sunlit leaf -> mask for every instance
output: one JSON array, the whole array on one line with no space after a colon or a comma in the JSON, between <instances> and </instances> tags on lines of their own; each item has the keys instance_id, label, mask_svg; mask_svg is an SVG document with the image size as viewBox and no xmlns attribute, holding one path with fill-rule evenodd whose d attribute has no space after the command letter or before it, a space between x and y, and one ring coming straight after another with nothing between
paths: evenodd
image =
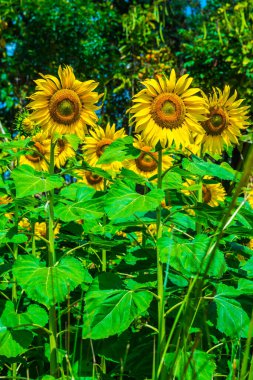
<instances>
[{"instance_id":1,"label":"sunlit leaf","mask_svg":"<svg viewBox=\"0 0 253 380\"><path fill-rule=\"evenodd\" d=\"M53 189L61 187L63 183L63 179L57 175L50 175L45 172L37 172L31 167L27 165L23 165L13 170L12 175L16 188L17 198L21 198L29 195L33 195L37 193L45 192Z\"/></svg>"},{"instance_id":2,"label":"sunlit leaf","mask_svg":"<svg viewBox=\"0 0 253 380\"><path fill-rule=\"evenodd\" d=\"M187 158L182 159L182 164L183 168L193 174L200 176L212 176L225 180L235 180L239 181L239 174L231 168L230 167L228 171L228 164L225 168L220 165L214 164L215 163L205 161L200 158L196 156L192 155L192 156L191 160Z\"/></svg>"},{"instance_id":3,"label":"sunlit leaf","mask_svg":"<svg viewBox=\"0 0 253 380\"><path fill-rule=\"evenodd\" d=\"M131 136L127 136L123 138L120 138L112 142L106 149L101 156L98 161L98 164L108 164L117 161L121 162L127 159L132 159L137 158L140 154L141 153L139 149L135 148L133 145L133 137Z\"/></svg>"},{"instance_id":4,"label":"sunlit leaf","mask_svg":"<svg viewBox=\"0 0 253 380\"><path fill-rule=\"evenodd\" d=\"M99 339L106 338L113 335L121 333L128 328L135 318L147 310L153 297L152 294L147 291L140 291L124 290L118 277L112 274L104 274L96 278L95 278L85 297L84 321L83 330L83 338Z\"/></svg>"},{"instance_id":5,"label":"sunlit leaf","mask_svg":"<svg viewBox=\"0 0 253 380\"><path fill-rule=\"evenodd\" d=\"M69 293L71 291L77 286L83 282L91 282L91 277L85 268L84 269L80 261L71 257L63 257L54 267L46 267L44 262L40 262L36 257L27 255L25 256L19 256L13 267L13 274L16 278L18 283L27 293L28 297L48 307L55 304L55 303L64 301Z\"/></svg>"},{"instance_id":6,"label":"sunlit leaf","mask_svg":"<svg viewBox=\"0 0 253 380\"><path fill-rule=\"evenodd\" d=\"M219 277L223 274L226 269L226 265L223 253L217 249L212 257L206 255L210 242L210 238L206 235L198 235L193 239L179 239L175 237L163 237L158 240L158 246L160 250L160 257L162 262L167 263L175 269L186 275L191 276L195 273L204 273L211 258L211 262L207 272L209 275Z\"/></svg>"},{"instance_id":7,"label":"sunlit leaf","mask_svg":"<svg viewBox=\"0 0 253 380\"><path fill-rule=\"evenodd\" d=\"M215 297L214 296L214 301L217 307L217 329L229 337L246 338L248 334L249 324L250 320L248 315L243 309L240 303L236 300L229 298L223 296L222 293L224 290L221 283L217 288L217 293Z\"/></svg>"},{"instance_id":8,"label":"sunlit leaf","mask_svg":"<svg viewBox=\"0 0 253 380\"><path fill-rule=\"evenodd\" d=\"M166 354L165 359L165 364L168 369L168 372L172 371L173 375L179 379L192 380L212 380L216 366L211 355L199 350L194 350L194 353L189 352L185 353L180 350L175 361L175 353L170 353ZM171 368L173 364L173 369Z\"/></svg>"},{"instance_id":9,"label":"sunlit leaf","mask_svg":"<svg viewBox=\"0 0 253 380\"><path fill-rule=\"evenodd\" d=\"M133 185L129 182L125 182L118 180L110 189L106 197L106 201L105 210L108 215L111 219L120 218L125 218L132 215L138 211L142 211L142 212L155 210L163 199L164 197L164 192L160 189L156 189L152 190L145 195L142 195L136 192Z\"/></svg>"}]
</instances>

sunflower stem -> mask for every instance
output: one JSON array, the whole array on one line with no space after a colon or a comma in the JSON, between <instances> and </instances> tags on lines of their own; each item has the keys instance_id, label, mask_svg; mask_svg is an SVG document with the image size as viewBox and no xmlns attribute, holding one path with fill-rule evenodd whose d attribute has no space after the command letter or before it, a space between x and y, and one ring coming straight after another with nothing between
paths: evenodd
<instances>
[{"instance_id":1,"label":"sunflower stem","mask_svg":"<svg viewBox=\"0 0 253 380\"><path fill-rule=\"evenodd\" d=\"M203 183L202 178L200 175L197 182L199 186L198 189L197 201L198 203L202 203L203 201L203 189L202 191ZM200 234L201 232L201 223L198 222L198 218L197 217L196 226L196 230L197 234Z\"/></svg>"},{"instance_id":2,"label":"sunflower stem","mask_svg":"<svg viewBox=\"0 0 253 380\"><path fill-rule=\"evenodd\" d=\"M15 311L17 308L17 286L16 279L17 278L13 277L12 294L12 301L14 305ZM18 234L18 206L15 202L15 209L14 214L15 226L16 234ZM12 372L12 379L15 380L16 380L17 372L17 363L13 363L11 368ZM16 243L14 243L13 251L13 255L14 261L16 261L18 257L18 244Z\"/></svg>"},{"instance_id":3,"label":"sunflower stem","mask_svg":"<svg viewBox=\"0 0 253 380\"><path fill-rule=\"evenodd\" d=\"M157 368L161 361L163 352L165 347L166 330L165 325L164 300L164 293L163 270L163 265L160 259L160 254L158 246L157 248L157 282L158 304L158 332L157 355ZM162 229L161 214L162 208L160 203L157 209L156 214L157 236L157 241L162 235ZM157 188L160 189L162 188L162 149L158 153L158 179ZM160 375L156 374L156 379L165 380L167 377L166 368L162 362L162 369Z\"/></svg>"},{"instance_id":4,"label":"sunflower stem","mask_svg":"<svg viewBox=\"0 0 253 380\"><path fill-rule=\"evenodd\" d=\"M57 340L56 311L55 305L51 305L49 311L49 329L51 333L49 338L50 350L50 374L53 376L57 376L58 369L57 360ZM55 252L54 233L54 190L48 191L49 207L49 213L48 234L48 238L49 242L48 249L48 261L49 267L54 267L56 260ZM54 174L54 152L55 144L51 139L50 159L49 174Z\"/></svg>"}]
</instances>

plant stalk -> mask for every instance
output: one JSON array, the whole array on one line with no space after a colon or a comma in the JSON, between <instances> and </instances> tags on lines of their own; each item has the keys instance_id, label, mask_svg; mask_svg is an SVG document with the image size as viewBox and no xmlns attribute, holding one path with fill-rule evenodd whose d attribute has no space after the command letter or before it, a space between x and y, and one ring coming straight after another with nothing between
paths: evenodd
<instances>
[{"instance_id":1,"label":"plant stalk","mask_svg":"<svg viewBox=\"0 0 253 380\"><path fill-rule=\"evenodd\" d=\"M165 346L166 331L165 324L164 301L164 292L163 269L163 264L160 260L160 253L157 247L157 283L158 305L158 331L157 354L157 368L162 359L162 356ZM162 235L162 231L161 212L162 208L160 204L157 209L156 215L157 237L157 241ZM162 188L162 149L158 153L158 179L157 188L160 189ZM162 363L162 369L160 375L156 375L156 378L160 380L166 380L167 377L166 368Z\"/></svg>"},{"instance_id":2,"label":"plant stalk","mask_svg":"<svg viewBox=\"0 0 253 380\"><path fill-rule=\"evenodd\" d=\"M58 371L57 356L57 339L56 310L55 305L50 306L49 313L49 329L51 333L49 338L50 350L50 376L57 376ZM49 219L48 226L48 238L49 242L48 249L48 263L49 267L53 267L56 262L55 250L54 235L54 190L48 191L49 207L49 211L48 215ZM51 139L50 161L49 174L54 174L54 151L55 145Z\"/></svg>"}]
</instances>

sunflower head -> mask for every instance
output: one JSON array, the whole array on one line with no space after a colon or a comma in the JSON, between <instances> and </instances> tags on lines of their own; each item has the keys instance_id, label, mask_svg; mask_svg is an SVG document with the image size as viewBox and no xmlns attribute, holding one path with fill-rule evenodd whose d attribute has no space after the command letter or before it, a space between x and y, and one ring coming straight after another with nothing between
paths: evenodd
<instances>
[{"instance_id":1,"label":"sunflower head","mask_svg":"<svg viewBox=\"0 0 253 380\"><path fill-rule=\"evenodd\" d=\"M135 95L133 99L134 104L129 110L133 115L131 121L135 123L135 128L136 132L140 132L149 145L155 146L159 141L162 147L169 146L175 143L176 148L183 147L190 144L191 140L191 131L202 134L205 132L199 122L206 120L205 114L206 112L205 99L195 95L200 90L197 88L189 88L193 79L186 74L177 80L176 75L172 69L169 80L166 76L157 75L157 79L148 79L141 83L146 87Z\"/></svg>"},{"instance_id":2,"label":"sunflower head","mask_svg":"<svg viewBox=\"0 0 253 380\"><path fill-rule=\"evenodd\" d=\"M75 152L73 148L66 138L64 136L60 139L58 139L56 144L55 151L55 163L56 167L60 168L63 167L68 159L71 158L75 157Z\"/></svg>"},{"instance_id":3,"label":"sunflower head","mask_svg":"<svg viewBox=\"0 0 253 380\"><path fill-rule=\"evenodd\" d=\"M98 191L103 191L104 189L104 178L98 175L86 170L76 170L76 173L78 177L77 181L80 182L82 182L91 187L92 187Z\"/></svg>"},{"instance_id":4,"label":"sunflower head","mask_svg":"<svg viewBox=\"0 0 253 380\"><path fill-rule=\"evenodd\" d=\"M153 152L153 148L145 142L140 135L136 135L134 145L135 147L141 150L140 156L135 159L125 161L124 164L125 167L147 178L147 179L156 175L158 166L158 152ZM164 154L162 160L162 170L164 171L172 166L173 160L168 154Z\"/></svg>"},{"instance_id":5,"label":"sunflower head","mask_svg":"<svg viewBox=\"0 0 253 380\"><path fill-rule=\"evenodd\" d=\"M29 153L20 157L20 165L25 164L31 166L36 170L41 171L47 171L50 158L50 147L51 143L47 136L43 133L39 133L32 137L32 140L34 144L32 148Z\"/></svg>"},{"instance_id":6,"label":"sunflower head","mask_svg":"<svg viewBox=\"0 0 253 380\"><path fill-rule=\"evenodd\" d=\"M225 189L223 188L222 184L218 183L203 183L202 186L202 201L212 207L216 207L217 206L222 202L224 202L226 195ZM188 178L184 184L185 188L186 187L194 186L197 183L193 180L189 179ZM188 196L192 195L192 191L190 191L186 189L180 191ZM213 178L206 176L205 175L204 180L210 180Z\"/></svg>"},{"instance_id":7,"label":"sunflower head","mask_svg":"<svg viewBox=\"0 0 253 380\"><path fill-rule=\"evenodd\" d=\"M95 166L99 159L110 144L115 141L119 138L122 138L126 136L124 129L120 129L116 131L116 127L115 124L110 125L108 122L105 129L99 126L89 131L89 135L85 137L84 146L83 148L85 161L87 161L91 166ZM101 167L105 170L109 170L111 169L115 171L119 171L122 166L121 162L116 161L111 164L102 164Z\"/></svg>"},{"instance_id":8,"label":"sunflower head","mask_svg":"<svg viewBox=\"0 0 253 380\"><path fill-rule=\"evenodd\" d=\"M207 103L208 107L208 111L207 120L203 121L202 124L206 134L196 136L196 144L202 144L203 152L207 152L213 154L217 153L220 154L225 146L229 147L233 144L238 144L238 139L241 135L241 129L245 129L248 124L248 118L247 114L249 107L239 105L242 103L243 99L236 100L237 96L237 92L230 96L230 88L227 84L222 92L219 88L213 88L213 93L208 98L203 92L203 96Z\"/></svg>"},{"instance_id":9,"label":"sunflower head","mask_svg":"<svg viewBox=\"0 0 253 380\"><path fill-rule=\"evenodd\" d=\"M77 134L80 138L84 138L84 135L87 130L86 125L95 126L98 118L95 112L99 107L95 105L101 96L96 92L92 91L99 85L92 80L83 82L76 79L73 70L70 66L63 67L59 67L58 73L59 79L51 75L41 75L42 79L36 80L36 92L30 97L32 100L27 107L33 110L31 120L38 122L44 130L51 134L55 131L61 134Z\"/></svg>"}]
</instances>

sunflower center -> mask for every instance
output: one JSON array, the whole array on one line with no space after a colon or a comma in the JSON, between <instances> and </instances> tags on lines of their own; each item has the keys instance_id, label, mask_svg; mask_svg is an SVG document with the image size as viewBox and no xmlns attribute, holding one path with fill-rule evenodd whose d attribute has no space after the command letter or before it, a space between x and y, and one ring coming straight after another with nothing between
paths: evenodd
<instances>
[{"instance_id":1,"label":"sunflower center","mask_svg":"<svg viewBox=\"0 0 253 380\"><path fill-rule=\"evenodd\" d=\"M151 172L157 169L157 161L158 157L157 153L151 153L150 150L152 148L148 147L143 147L141 148L143 151L137 159L135 159L136 167L137 165L138 169L144 172ZM149 152L148 154L144 152Z\"/></svg>"},{"instance_id":2,"label":"sunflower center","mask_svg":"<svg viewBox=\"0 0 253 380\"><path fill-rule=\"evenodd\" d=\"M221 135L222 132L227 128L228 124L228 117L225 111L220 107L218 108L211 108L210 111L210 115L209 120L205 121L203 124L204 129L206 130L207 134L212 135Z\"/></svg>"},{"instance_id":3,"label":"sunflower center","mask_svg":"<svg viewBox=\"0 0 253 380\"><path fill-rule=\"evenodd\" d=\"M163 112L167 115L171 115L175 113L176 109L175 104L173 102L169 101L165 101L161 108L162 112Z\"/></svg>"},{"instance_id":4,"label":"sunflower center","mask_svg":"<svg viewBox=\"0 0 253 380\"><path fill-rule=\"evenodd\" d=\"M205 203L209 203L210 202L212 197L211 192L204 184L202 187L202 194L203 200Z\"/></svg>"},{"instance_id":5,"label":"sunflower center","mask_svg":"<svg viewBox=\"0 0 253 380\"><path fill-rule=\"evenodd\" d=\"M49 102L49 111L52 119L58 123L68 125L78 120L80 116L82 105L78 96L75 91L68 89L61 89L56 92L51 98Z\"/></svg>"},{"instance_id":6,"label":"sunflower center","mask_svg":"<svg viewBox=\"0 0 253 380\"><path fill-rule=\"evenodd\" d=\"M30 161L33 162L39 162L43 159L42 155L43 157L45 154L45 150L43 146L40 142L35 142L34 147L37 150L30 154L24 156Z\"/></svg>"},{"instance_id":7,"label":"sunflower center","mask_svg":"<svg viewBox=\"0 0 253 380\"><path fill-rule=\"evenodd\" d=\"M173 93L163 93L155 97L151 106L151 114L154 121L161 127L169 129L173 129L181 127L183 122L185 118L186 110L184 103L181 98L177 95Z\"/></svg>"},{"instance_id":8,"label":"sunflower center","mask_svg":"<svg viewBox=\"0 0 253 380\"><path fill-rule=\"evenodd\" d=\"M74 111L74 103L68 99L64 99L64 100L60 102L57 106L57 111L62 115L67 116L71 115Z\"/></svg>"},{"instance_id":9,"label":"sunflower center","mask_svg":"<svg viewBox=\"0 0 253 380\"><path fill-rule=\"evenodd\" d=\"M87 181L89 184L94 185L99 183L103 181L103 177L93 174L91 173L93 172L87 171L86 170L85 174Z\"/></svg>"},{"instance_id":10,"label":"sunflower center","mask_svg":"<svg viewBox=\"0 0 253 380\"><path fill-rule=\"evenodd\" d=\"M103 139L97 143L96 149L96 153L97 157L100 157L106 149L112 142L112 140L110 139Z\"/></svg>"}]
</instances>

